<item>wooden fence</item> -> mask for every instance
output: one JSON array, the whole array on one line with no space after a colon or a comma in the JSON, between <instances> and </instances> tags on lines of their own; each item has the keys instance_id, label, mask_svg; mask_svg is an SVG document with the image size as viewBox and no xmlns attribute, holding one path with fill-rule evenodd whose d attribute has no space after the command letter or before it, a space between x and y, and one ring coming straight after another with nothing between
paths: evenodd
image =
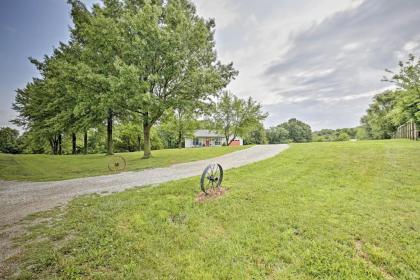
<instances>
[{"instance_id":1,"label":"wooden fence","mask_svg":"<svg viewBox=\"0 0 420 280\"><path fill-rule=\"evenodd\" d=\"M410 121L398 127L396 132L395 134L395 138L404 138L414 140L420 139L419 132L420 134L420 130L417 129L417 126L415 122L414 121Z\"/></svg>"}]
</instances>

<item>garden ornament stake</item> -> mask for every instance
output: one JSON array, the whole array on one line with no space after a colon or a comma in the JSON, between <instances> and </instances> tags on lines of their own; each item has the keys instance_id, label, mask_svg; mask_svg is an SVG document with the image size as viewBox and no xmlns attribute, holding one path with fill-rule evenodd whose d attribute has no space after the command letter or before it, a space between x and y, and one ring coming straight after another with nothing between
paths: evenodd
<instances>
[{"instance_id":1,"label":"garden ornament stake","mask_svg":"<svg viewBox=\"0 0 420 280\"><path fill-rule=\"evenodd\" d=\"M201 177L200 184L201 189L206 195L210 189L219 188L220 188L223 178L223 169L221 165L216 163L207 166L204 170Z\"/></svg>"}]
</instances>

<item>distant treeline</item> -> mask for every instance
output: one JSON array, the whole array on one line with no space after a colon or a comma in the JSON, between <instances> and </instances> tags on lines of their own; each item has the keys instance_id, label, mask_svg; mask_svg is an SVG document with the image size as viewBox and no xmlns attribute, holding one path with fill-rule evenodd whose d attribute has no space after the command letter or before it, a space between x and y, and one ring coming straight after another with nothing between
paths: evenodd
<instances>
[{"instance_id":1,"label":"distant treeline","mask_svg":"<svg viewBox=\"0 0 420 280\"><path fill-rule=\"evenodd\" d=\"M362 128L342 128L340 129L321 129L323 130L313 132L312 136L312 140L315 142L324 142L343 141L347 141L351 139L366 139Z\"/></svg>"},{"instance_id":2,"label":"distant treeline","mask_svg":"<svg viewBox=\"0 0 420 280\"><path fill-rule=\"evenodd\" d=\"M266 134L268 143L272 144L287 143L322 142L345 141L352 139L367 139L367 137L364 129L360 127L353 128L327 129L312 132L309 125L301 121L294 119L290 119L289 121L270 128L266 130Z\"/></svg>"}]
</instances>

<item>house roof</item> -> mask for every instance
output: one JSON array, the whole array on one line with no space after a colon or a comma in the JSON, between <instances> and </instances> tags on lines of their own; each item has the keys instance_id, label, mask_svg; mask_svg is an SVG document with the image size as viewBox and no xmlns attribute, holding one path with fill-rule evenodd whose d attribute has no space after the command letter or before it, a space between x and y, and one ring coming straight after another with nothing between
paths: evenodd
<instances>
[{"instance_id":1,"label":"house roof","mask_svg":"<svg viewBox=\"0 0 420 280\"><path fill-rule=\"evenodd\" d=\"M214 131L206 130L196 130L194 133L194 137L223 137L225 136L221 135L218 133Z\"/></svg>"}]
</instances>

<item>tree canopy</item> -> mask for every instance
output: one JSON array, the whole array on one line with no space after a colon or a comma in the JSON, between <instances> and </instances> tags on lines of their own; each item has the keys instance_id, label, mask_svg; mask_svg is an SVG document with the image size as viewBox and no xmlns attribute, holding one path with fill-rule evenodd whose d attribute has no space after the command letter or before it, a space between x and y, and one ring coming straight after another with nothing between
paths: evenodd
<instances>
[{"instance_id":1,"label":"tree canopy","mask_svg":"<svg viewBox=\"0 0 420 280\"><path fill-rule=\"evenodd\" d=\"M247 100L242 99L227 91L224 91L215 105L214 111L211 117L217 130L224 135L227 145L234 141L238 136L245 137L254 129L258 127L263 120L267 118L268 114L263 112L261 104L255 101L250 96Z\"/></svg>"},{"instance_id":2,"label":"tree canopy","mask_svg":"<svg viewBox=\"0 0 420 280\"><path fill-rule=\"evenodd\" d=\"M312 139L311 127L307 124L294 118L287 121L276 126L270 128L266 130L268 140L270 144L275 144L293 142L299 143L306 142L310 142Z\"/></svg>"},{"instance_id":3,"label":"tree canopy","mask_svg":"<svg viewBox=\"0 0 420 280\"><path fill-rule=\"evenodd\" d=\"M19 141L19 132L18 130L7 127L2 127L4 128L0 128L0 152L5 153L19 153L21 149Z\"/></svg>"},{"instance_id":4,"label":"tree canopy","mask_svg":"<svg viewBox=\"0 0 420 280\"><path fill-rule=\"evenodd\" d=\"M144 158L151 156L151 128L166 115L177 115L181 118L185 117L186 108L196 108L216 97L219 93L238 73L231 64L223 64L217 60L214 37L215 25L213 19L205 20L197 15L194 5L189 0L155 1L107 0L100 5L95 4L91 10L87 9L80 0L69 0L74 25L71 29L71 39L67 44L61 43L51 56L45 56L42 61L31 60L41 74L41 78L36 78L23 89L19 89L14 106L19 116L14 122L33 131L36 135L49 141L54 154L61 153L61 144L63 135L72 135L74 149L76 133L83 131L86 139L88 130L106 124L107 130L107 154L113 154L113 127L118 123L138 121L142 128L143 136ZM178 128L181 134L188 133L182 128ZM178 122L178 126L186 122Z\"/></svg>"},{"instance_id":5,"label":"tree canopy","mask_svg":"<svg viewBox=\"0 0 420 280\"><path fill-rule=\"evenodd\" d=\"M413 55L409 55L408 61L399 63L399 69L397 73L387 70L385 70L393 75L390 78L384 77L383 81L391 82L398 87L394 90L389 90L375 96L366 113L361 119L362 126L366 131L369 138L376 139L386 139L392 137L399 126L409 121L412 121L420 125L420 59Z\"/></svg>"}]
</instances>

